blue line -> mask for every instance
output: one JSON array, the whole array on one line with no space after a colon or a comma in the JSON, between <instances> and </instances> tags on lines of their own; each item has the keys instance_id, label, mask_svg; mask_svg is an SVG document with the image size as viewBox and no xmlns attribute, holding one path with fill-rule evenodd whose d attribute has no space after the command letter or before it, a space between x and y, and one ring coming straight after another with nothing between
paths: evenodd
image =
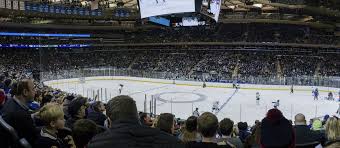
<instances>
[{"instance_id":1,"label":"blue line","mask_svg":"<svg viewBox=\"0 0 340 148\"><path fill-rule=\"evenodd\" d=\"M240 89L236 89L234 92L226 101L219 109L215 114L216 115L223 109L232 98L238 91Z\"/></svg>"}]
</instances>

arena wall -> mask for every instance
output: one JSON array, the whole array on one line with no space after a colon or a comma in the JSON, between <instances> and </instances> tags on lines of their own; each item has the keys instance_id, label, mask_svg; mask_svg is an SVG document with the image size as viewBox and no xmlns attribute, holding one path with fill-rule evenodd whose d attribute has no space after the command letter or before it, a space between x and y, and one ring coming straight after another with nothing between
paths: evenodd
<instances>
[{"instance_id":1,"label":"arena wall","mask_svg":"<svg viewBox=\"0 0 340 148\"><path fill-rule=\"evenodd\" d=\"M98 76L94 77L86 77L84 82L89 81L98 81L117 80L133 82L149 83L162 84L173 84L173 80L156 79L146 78L133 77L119 76ZM246 84L242 84L240 85L241 89L258 90L266 90L285 91L289 91L291 87L290 85L264 85ZM294 86L294 91L307 91L312 92L313 89L318 88L320 92L327 92L332 91L337 94L339 92L339 88L323 87L317 86ZM44 82L45 85L52 86L60 84L69 83L81 83L81 80L78 78L73 78L71 79L63 79L47 81ZM202 86L203 82L193 81L187 81L177 80L175 81L176 85L187 86ZM207 87L216 88L232 88L232 84L230 83L224 83L208 82L206 83Z\"/></svg>"}]
</instances>

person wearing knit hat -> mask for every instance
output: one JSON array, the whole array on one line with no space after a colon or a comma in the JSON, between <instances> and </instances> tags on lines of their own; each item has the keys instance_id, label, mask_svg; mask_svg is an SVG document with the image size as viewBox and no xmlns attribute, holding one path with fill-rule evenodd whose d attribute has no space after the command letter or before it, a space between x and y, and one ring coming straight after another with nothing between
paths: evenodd
<instances>
[{"instance_id":1,"label":"person wearing knit hat","mask_svg":"<svg viewBox=\"0 0 340 148\"><path fill-rule=\"evenodd\" d=\"M291 148L295 147L295 134L291 123L285 118L280 110L276 109L272 109L267 112L267 113L266 117L262 120L261 129L260 143L261 147L266 148L270 147L281 148Z\"/></svg>"},{"instance_id":2,"label":"person wearing knit hat","mask_svg":"<svg viewBox=\"0 0 340 148\"><path fill-rule=\"evenodd\" d=\"M312 130L317 131L322 131L323 130L322 127L322 121L318 120L320 119L315 119L317 120L314 120L312 126Z\"/></svg>"},{"instance_id":3,"label":"person wearing knit hat","mask_svg":"<svg viewBox=\"0 0 340 148\"><path fill-rule=\"evenodd\" d=\"M87 99L83 97L79 97L73 100L72 100L68 106L68 111L69 117L66 121L66 122L65 126L71 129L73 129L73 125L77 120L86 118L86 110L88 106Z\"/></svg>"}]
</instances>

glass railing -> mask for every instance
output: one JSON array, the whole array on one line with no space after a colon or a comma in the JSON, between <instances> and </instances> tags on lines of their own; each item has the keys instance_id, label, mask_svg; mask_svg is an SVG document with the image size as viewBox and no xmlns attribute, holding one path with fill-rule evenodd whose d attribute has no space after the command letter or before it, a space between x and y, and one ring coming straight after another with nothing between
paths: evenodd
<instances>
[{"instance_id":1,"label":"glass railing","mask_svg":"<svg viewBox=\"0 0 340 148\"><path fill-rule=\"evenodd\" d=\"M340 88L340 77L318 77L310 76L288 77L277 77L271 76L265 77L257 76L259 77L251 76L234 78L230 78L212 79L211 75L203 74L199 75L195 74L195 76L188 76L182 73L163 72L151 71L147 71L127 69L117 69L110 67L106 67L102 68L92 68L72 70L65 70L53 72L42 72L40 75L41 81L56 80L60 79L79 78L83 77L104 76L118 76L139 77L161 79L174 79L179 80L200 81L204 80L212 82L227 83L231 83L235 81L235 80L242 84L251 84L274 85L290 85L313 86L320 86Z\"/></svg>"}]
</instances>

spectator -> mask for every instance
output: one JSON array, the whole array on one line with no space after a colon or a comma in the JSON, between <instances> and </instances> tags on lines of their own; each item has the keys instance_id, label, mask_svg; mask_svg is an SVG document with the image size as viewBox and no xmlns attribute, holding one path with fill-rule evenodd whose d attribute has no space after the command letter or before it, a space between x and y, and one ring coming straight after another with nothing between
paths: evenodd
<instances>
[{"instance_id":1,"label":"spectator","mask_svg":"<svg viewBox=\"0 0 340 148\"><path fill-rule=\"evenodd\" d=\"M68 119L70 117L68 113L68 107L71 101L72 101L76 98L72 95L69 95L65 97L63 101L63 110L65 114L65 119Z\"/></svg>"},{"instance_id":2,"label":"spectator","mask_svg":"<svg viewBox=\"0 0 340 148\"><path fill-rule=\"evenodd\" d=\"M327 140L327 141L325 145L326 148L330 147L331 148L336 148L340 147L340 120L334 117L330 117L327 121L325 127L326 131L325 129Z\"/></svg>"},{"instance_id":3,"label":"spectator","mask_svg":"<svg viewBox=\"0 0 340 148\"><path fill-rule=\"evenodd\" d=\"M152 124L151 128L152 126L152 128L156 128L157 123L159 118L159 116L156 116L153 121ZM143 125L143 124L142 123L142 125Z\"/></svg>"},{"instance_id":4,"label":"spectator","mask_svg":"<svg viewBox=\"0 0 340 148\"><path fill-rule=\"evenodd\" d=\"M225 145L217 145L215 137L217 132L218 126L218 122L217 117L213 114L208 112L204 112L200 117L199 116L197 122L198 126L198 130L199 132L202 136L202 142L198 142L194 141L186 143L187 147L188 148L227 148L231 147L231 146L227 144Z\"/></svg>"},{"instance_id":5,"label":"spectator","mask_svg":"<svg viewBox=\"0 0 340 148\"><path fill-rule=\"evenodd\" d=\"M152 126L153 123L150 117L147 113L142 113L138 116L140 116L140 121L142 124L143 125L148 126L148 127Z\"/></svg>"},{"instance_id":6,"label":"spectator","mask_svg":"<svg viewBox=\"0 0 340 148\"><path fill-rule=\"evenodd\" d=\"M32 112L30 112L29 107L26 105L31 101L33 101L35 95L34 84L33 86L33 81L28 79L25 79L17 83L17 89L15 95L13 99L9 99L7 103L4 106L1 111L2 113L3 119L17 131L20 138L26 138L27 141L32 145L33 145L38 135L39 130L36 130L33 120L31 116Z\"/></svg>"},{"instance_id":7,"label":"spectator","mask_svg":"<svg viewBox=\"0 0 340 148\"><path fill-rule=\"evenodd\" d=\"M97 125L104 126L104 123L106 119L106 116L102 113L105 111L105 107L104 103L100 102L101 101L97 101L93 103L88 110L87 120L88 119L89 119L95 122Z\"/></svg>"},{"instance_id":8,"label":"spectator","mask_svg":"<svg viewBox=\"0 0 340 148\"><path fill-rule=\"evenodd\" d=\"M41 102L40 106L42 107L46 104L52 101L53 97L52 95L48 94L46 95L44 95Z\"/></svg>"},{"instance_id":9,"label":"spectator","mask_svg":"<svg viewBox=\"0 0 340 148\"><path fill-rule=\"evenodd\" d=\"M241 141L244 143L246 138L249 136L250 136L250 132L248 130L248 126L246 122L239 122L237 125L239 130L239 134L238 134Z\"/></svg>"},{"instance_id":10,"label":"spectator","mask_svg":"<svg viewBox=\"0 0 340 148\"><path fill-rule=\"evenodd\" d=\"M197 117L193 116L191 116L186 120L184 129L180 135L179 134L179 139L185 143L193 141L200 142L202 141L202 137L197 131Z\"/></svg>"},{"instance_id":11,"label":"spectator","mask_svg":"<svg viewBox=\"0 0 340 148\"><path fill-rule=\"evenodd\" d=\"M160 148L167 147L180 148L184 147L176 137L170 136L164 132L160 131L159 129L142 126L139 122L136 105L134 100L128 96L118 96L108 101L106 108L106 113L110 121L110 130L100 134L96 136L90 141L89 148L119 147L123 148L130 147L138 148L141 147L155 147Z\"/></svg>"},{"instance_id":12,"label":"spectator","mask_svg":"<svg viewBox=\"0 0 340 148\"><path fill-rule=\"evenodd\" d=\"M330 116L329 115L325 115L322 122L322 124L324 127L327 121Z\"/></svg>"},{"instance_id":13,"label":"spectator","mask_svg":"<svg viewBox=\"0 0 340 148\"><path fill-rule=\"evenodd\" d=\"M238 148L243 148L243 144L239 137L232 137L231 135L233 131L234 122L228 118L224 118L219 124L219 131L221 132L222 136L222 138L218 140L219 144L221 142L225 143L229 142L231 144L235 147Z\"/></svg>"},{"instance_id":14,"label":"spectator","mask_svg":"<svg viewBox=\"0 0 340 148\"><path fill-rule=\"evenodd\" d=\"M4 89L0 89L0 112L2 108L6 101L6 96L4 91L2 90Z\"/></svg>"},{"instance_id":15,"label":"spectator","mask_svg":"<svg viewBox=\"0 0 340 148\"><path fill-rule=\"evenodd\" d=\"M4 88L5 94L9 94L9 93L11 89L12 80L10 79L6 79L4 82Z\"/></svg>"},{"instance_id":16,"label":"spectator","mask_svg":"<svg viewBox=\"0 0 340 148\"><path fill-rule=\"evenodd\" d=\"M162 115L161 113L157 122L156 127L160 129L160 130L172 135L174 134L175 126L175 124L174 115L173 115L169 113L162 113Z\"/></svg>"},{"instance_id":17,"label":"spectator","mask_svg":"<svg viewBox=\"0 0 340 148\"><path fill-rule=\"evenodd\" d=\"M294 126L296 138L296 144L303 144L315 142L321 142L322 138L322 134L319 132L313 131L309 129L306 123L305 116L302 114L297 114L295 117L295 122L294 120L295 126Z\"/></svg>"},{"instance_id":18,"label":"spectator","mask_svg":"<svg viewBox=\"0 0 340 148\"><path fill-rule=\"evenodd\" d=\"M98 130L95 122L91 120L85 119L81 119L77 121L76 121L74 125L72 126L74 127L72 132L72 136L75 144L77 148L86 148L89 142L98 132Z\"/></svg>"},{"instance_id":19,"label":"spectator","mask_svg":"<svg viewBox=\"0 0 340 148\"><path fill-rule=\"evenodd\" d=\"M45 106L41 108L38 115L43 122L44 122L44 126L41 130L40 135L35 144L36 147L47 148L52 148L50 147L59 148L67 148L68 144L64 142L61 138L58 137L58 130L63 129L65 123L64 118L64 114L62 109L59 105L55 104L46 104Z\"/></svg>"},{"instance_id":20,"label":"spectator","mask_svg":"<svg viewBox=\"0 0 340 148\"><path fill-rule=\"evenodd\" d=\"M324 130L322 125L322 121L319 120L321 119L315 119L312 124L312 130L315 131L320 131L318 132L324 133Z\"/></svg>"},{"instance_id":21,"label":"spectator","mask_svg":"<svg viewBox=\"0 0 340 148\"><path fill-rule=\"evenodd\" d=\"M84 119L86 117L87 99L82 97L78 97L78 98L70 102L69 107L68 105L68 110L70 117L66 122L66 127L73 129L73 125L76 121L80 119Z\"/></svg>"},{"instance_id":22,"label":"spectator","mask_svg":"<svg viewBox=\"0 0 340 148\"><path fill-rule=\"evenodd\" d=\"M270 147L291 148L295 147L295 137L292 125L289 122L282 114L280 110L276 109L272 109L267 112L267 113L266 117L262 120L261 125L261 132L260 143L262 146L264 148Z\"/></svg>"},{"instance_id":23,"label":"spectator","mask_svg":"<svg viewBox=\"0 0 340 148\"><path fill-rule=\"evenodd\" d=\"M261 134L261 123L259 122L257 122L252 131L251 135L246 138L246 141L244 145L245 148L259 148L261 147L259 143Z\"/></svg>"}]
</instances>

